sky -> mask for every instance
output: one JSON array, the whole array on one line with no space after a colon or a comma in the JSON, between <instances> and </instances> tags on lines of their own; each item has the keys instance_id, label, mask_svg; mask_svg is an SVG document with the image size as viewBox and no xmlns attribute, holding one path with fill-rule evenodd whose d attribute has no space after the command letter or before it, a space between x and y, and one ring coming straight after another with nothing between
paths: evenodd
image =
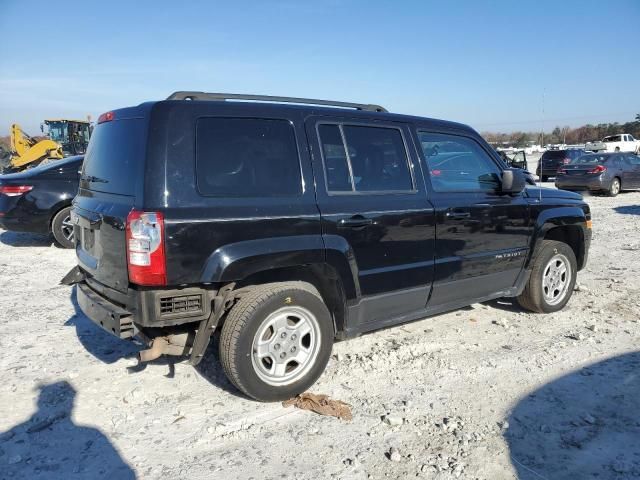
<instances>
[{"instance_id":1,"label":"sky","mask_svg":"<svg viewBox=\"0 0 640 480\"><path fill-rule=\"evenodd\" d=\"M119 0L71 2L0 0L0 136L16 121L30 134L37 134L44 118L94 118L111 109L162 99L177 90L266 94L383 104L389 111L464 122L481 131L551 130L554 126L632 120L640 110L640 0L578 1L408 1L342 0L207 1Z\"/></svg>"}]
</instances>

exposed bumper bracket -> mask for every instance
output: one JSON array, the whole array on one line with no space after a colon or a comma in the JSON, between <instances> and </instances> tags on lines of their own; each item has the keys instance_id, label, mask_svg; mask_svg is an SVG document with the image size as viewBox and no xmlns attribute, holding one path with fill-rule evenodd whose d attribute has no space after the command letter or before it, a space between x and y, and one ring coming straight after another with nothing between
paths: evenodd
<instances>
[{"instance_id":1,"label":"exposed bumper bracket","mask_svg":"<svg viewBox=\"0 0 640 480\"><path fill-rule=\"evenodd\" d=\"M71 286L78 283L83 282L86 278L86 274L78 267L80 266L76 266L71 270L60 280L60 285L66 285Z\"/></svg>"}]
</instances>

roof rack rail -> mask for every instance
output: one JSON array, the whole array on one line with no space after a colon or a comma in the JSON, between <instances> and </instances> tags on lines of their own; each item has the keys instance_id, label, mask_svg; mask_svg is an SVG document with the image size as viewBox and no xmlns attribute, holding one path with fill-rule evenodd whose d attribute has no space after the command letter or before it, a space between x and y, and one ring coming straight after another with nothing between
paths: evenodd
<instances>
[{"instance_id":1,"label":"roof rack rail","mask_svg":"<svg viewBox=\"0 0 640 480\"><path fill-rule=\"evenodd\" d=\"M350 108L358 110L380 112L388 112L385 108L379 105L371 104L363 104L346 102L322 100L303 98L242 94L213 93L193 91L177 91L170 95L166 100L214 100L219 101L236 100L266 102L277 103L288 103L312 105L341 107L342 108Z\"/></svg>"}]
</instances>

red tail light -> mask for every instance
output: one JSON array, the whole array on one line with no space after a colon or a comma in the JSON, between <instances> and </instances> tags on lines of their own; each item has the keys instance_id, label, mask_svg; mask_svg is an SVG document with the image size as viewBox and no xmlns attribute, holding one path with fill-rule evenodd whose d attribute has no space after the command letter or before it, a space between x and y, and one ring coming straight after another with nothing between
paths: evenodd
<instances>
[{"instance_id":1,"label":"red tail light","mask_svg":"<svg viewBox=\"0 0 640 480\"><path fill-rule=\"evenodd\" d=\"M571 158L564 158L563 160L563 164L566 165L570 163L571 162Z\"/></svg>"},{"instance_id":2,"label":"red tail light","mask_svg":"<svg viewBox=\"0 0 640 480\"><path fill-rule=\"evenodd\" d=\"M607 169L605 166L601 165L597 165L597 166L588 172L588 173L593 174L597 174L605 172Z\"/></svg>"},{"instance_id":3,"label":"red tail light","mask_svg":"<svg viewBox=\"0 0 640 480\"><path fill-rule=\"evenodd\" d=\"M114 112L107 112L100 115L97 122L98 124L111 121L114 120L115 116L114 117Z\"/></svg>"},{"instance_id":4,"label":"red tail light","mask_svg":"<svg viewBox=\"0 0 640 480\"><path fill-rule=\"evenodd\" d=\"M12 197L19 196L32 190L34 186L20 185L5 185L0 187L0 193Z\"/></svg>"},{"instance_id":5,"label":"red tail light","mask_svg":"<svg viewBox=\"0 0 640 480\"><path fill-rule=\"evenodd\" d=\"M130 282L140 285L149 286L163 286L167 284L166 273L166 262L164 246L164 221L163 214L159 212L143 212L132 210L127 217L126 230L127 259L129 278Z\"/></svg>"}]
</instances>

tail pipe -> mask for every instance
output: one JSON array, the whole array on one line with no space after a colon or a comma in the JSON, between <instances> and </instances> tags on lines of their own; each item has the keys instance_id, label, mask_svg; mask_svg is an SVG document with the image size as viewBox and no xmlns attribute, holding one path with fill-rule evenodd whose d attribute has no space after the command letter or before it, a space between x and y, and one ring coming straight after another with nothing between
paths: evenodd
<instances>
[{"instance_id":1,"label":"tail pipe","mask_svg":"<svg viewBox=\"0 0 640 480\"><path fill-rule=\"evenodd\" d=\"M149 362L154 360L160 357L166 351L169 344L168 340L164 337L157 337L153 339L151 344L151 348L143 350L138 353L138 358L140 362Z\"/></svg>"}]
</instances>

